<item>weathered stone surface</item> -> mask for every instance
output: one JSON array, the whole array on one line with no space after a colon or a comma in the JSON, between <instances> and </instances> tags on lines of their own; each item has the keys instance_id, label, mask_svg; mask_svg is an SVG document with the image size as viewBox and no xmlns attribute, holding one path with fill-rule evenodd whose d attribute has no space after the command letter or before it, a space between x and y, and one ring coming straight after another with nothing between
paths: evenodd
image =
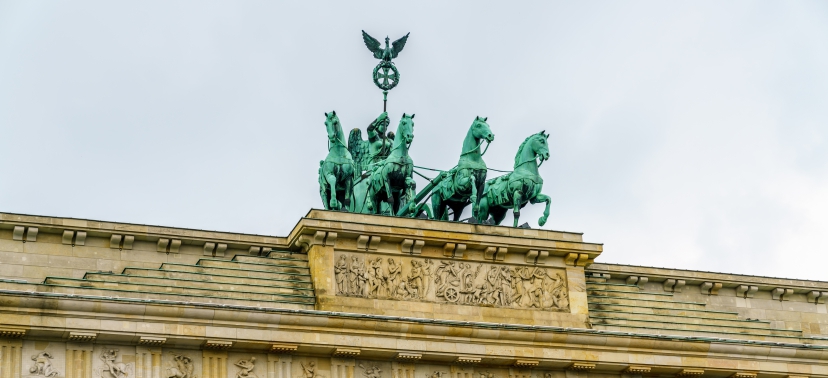
<instances>
[{"instance_id":1,"label":"weathered stone surface","mask_svg":"<svg viewBox=\"0 0 828 378\"><path fill-rule=\"evenodd\" d=\"M560 378L640 375L742 377L828 377L828 310L823 300L828 284L821 282L594 263L603 246L584 242L581 234L312 210L285 238L0 213L0 377L222 377L317 378ZM448 287L457 288L457 301L447 299ZM32 227L39 231L30 241L25 234ZM69 244L63 244L63 233L72 230ZM124 235L133 236L128 249ZM159 240L168 240L160 253ZM217 246L227 245L222 257Z\"/></svg>"}]
</instances>

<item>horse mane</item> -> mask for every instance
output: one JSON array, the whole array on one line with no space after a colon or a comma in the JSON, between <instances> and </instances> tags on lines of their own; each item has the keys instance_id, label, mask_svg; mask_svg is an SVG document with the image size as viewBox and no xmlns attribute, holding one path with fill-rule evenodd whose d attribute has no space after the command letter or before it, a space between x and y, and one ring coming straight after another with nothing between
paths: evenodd
<instances>
[{"instance_id":1,"label":"horse mane","mask_svg":"<svg viewBox=\"0 0 828 378\"><path fill-rule=\"evenodd\" d=\"M512 168L517 168L517 165L521 163L520 158L522 152L525 147L525 146L529 140L537 136L543 136L545 131L541 131L541 132L534 134L531 135L524 140L519 147L519 148L515 157L515 166Z\"/></svg>"}]
</instances>

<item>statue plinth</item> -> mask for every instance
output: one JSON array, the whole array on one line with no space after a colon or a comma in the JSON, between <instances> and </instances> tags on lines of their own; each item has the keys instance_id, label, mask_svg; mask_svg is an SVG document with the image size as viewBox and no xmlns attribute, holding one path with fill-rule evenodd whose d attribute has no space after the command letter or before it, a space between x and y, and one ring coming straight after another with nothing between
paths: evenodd
<instances>
[{"instance_id":1,"label":"statue plinth","mask_svg":"<svg viewBox=\"0 0 828 378\"><path fill-rule=\"evenodd\" d=\"M297 225L288 238L292 246L307 253L317 301L317 310L428 318L448 320L555 325L567 327L584 327L587 319L587 307L584 270L602 251L602 245L582 242L582 234L530 229L316 210L312 210Z\"/></svg>"}]
</instances>

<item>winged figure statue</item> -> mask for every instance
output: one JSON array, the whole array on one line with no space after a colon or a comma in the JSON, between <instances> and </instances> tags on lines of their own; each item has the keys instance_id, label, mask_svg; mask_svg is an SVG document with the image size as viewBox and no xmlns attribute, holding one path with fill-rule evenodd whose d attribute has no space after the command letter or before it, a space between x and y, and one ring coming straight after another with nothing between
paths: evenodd
<instances>
[{"instance_id":1,"label":"winged figure statue","mask_svg":"<svg viewBox=\"0 0 828 378\"><path fill-rule=\"evenodd\" d=\"M385 47L381 48L381 43L376 39L368 35L363 29L362 33L364 42L368 49L373 53L375 58L388 62L397 57L404 47L410 33L395 41L389 45L390 38L386 37L385 40Z\"/></svg>"},{"instance_id":2,"label":"winged figure statue","mask_svg":"<svg viewBox=\"0 0 828 378\"><path fill-rule=\"evenodd\" d=\"M361 131L358 127L350 131L348 142L348 149L352 156L357 167L356 172L359 176L362 172L371 170L371 165L384 159L389 154L394 138L394 134L386 131L390 122L387 112L383 112L367 127L368 140L363 140Z\"/></svg>"}]
</instances>

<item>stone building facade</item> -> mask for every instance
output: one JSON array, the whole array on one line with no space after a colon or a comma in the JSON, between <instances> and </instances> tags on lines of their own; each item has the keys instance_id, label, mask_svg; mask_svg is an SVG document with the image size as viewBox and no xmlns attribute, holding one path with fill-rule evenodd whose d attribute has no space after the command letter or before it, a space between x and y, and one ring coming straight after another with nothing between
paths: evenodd
<instances>
[{"instance_id":1,"label":"stone building facade","mask_svg":"<svg viewBox=\"0 0 828 378\"><path fill-rule=\"evenodd\" d=\"M0 378L24 377L93 378L594 378L649 376L747 378L828 377L828 282L773 278L598 263L603 245L584 242L581 234L311 210L285 238L84 220L0 213Z\"/></svg>"}]
</instances>

